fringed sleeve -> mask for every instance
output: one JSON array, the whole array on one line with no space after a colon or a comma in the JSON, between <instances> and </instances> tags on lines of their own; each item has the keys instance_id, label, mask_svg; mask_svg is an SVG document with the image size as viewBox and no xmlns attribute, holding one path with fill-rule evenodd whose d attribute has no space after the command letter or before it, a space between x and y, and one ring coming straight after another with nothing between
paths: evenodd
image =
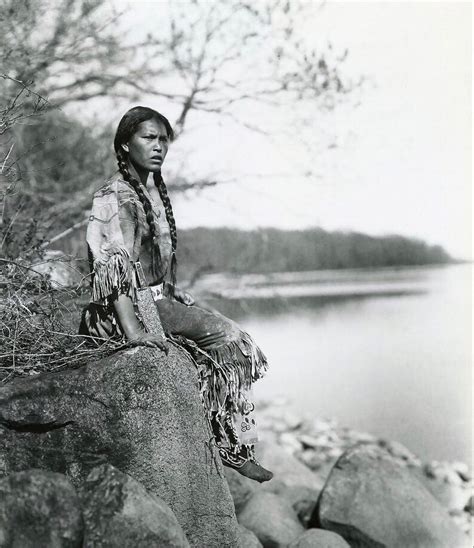
<instances>
[{"instance_id":1,"label":"fringed sleeve","mask_svg":"<svg viewBox=\"0 0 474 548\"><path fill-rule=\"evenodd\" d=\"M106 259L97 259L93 262L92 281L92 298L93 302L101 302L105 303L110 295L115 291L134 297L134 274L129 255L125 249L118 249Z\"/></svg>"},{"instance_id":2,"label":"fringed sleeve","mask_svg":"<svg viewBox=\"0 0 474 548\"><path fill-rule=\"evenodd\" d=\"M117 181L104 187L95 194L87 232L87 239L91 269L92 301L96 303L107 305L112 294L125 294L129 296L135 301L137 283L133 265L135 260L136 208L135 202L130 199L124 199L123 194L129 190L121 188Z\"/></svg>"}]
</instances>

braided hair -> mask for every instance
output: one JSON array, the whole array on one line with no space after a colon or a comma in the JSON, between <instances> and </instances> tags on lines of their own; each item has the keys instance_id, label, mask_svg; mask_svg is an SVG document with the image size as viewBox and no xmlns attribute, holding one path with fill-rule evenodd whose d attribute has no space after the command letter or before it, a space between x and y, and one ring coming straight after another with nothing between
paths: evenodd
<instances>
[{"instance_id":1,"label":"braided hair","mask_svg":"<svg viewBox=\"0 0 474 548\"><path fill-rule=\"evenodd\" d=\"M177 265L176 253L177 245L177 230L171 203L166 186L160 171L153 174L154 183L158 191L164 207L167 221L170 229L171 245L172 246L170 268L170 281L173 292L176 285Z\"/></svg>"},{"instance_id":2,"label":"braided hair","mask_svg":"<svg viewBox=\"0 0 474 548\"><path fill-rule=\"evenodd\" d=\"M143 121L154 119L164 125L169 141L173 140L174 134L170 123L163 115L152 109L145 107L138 106L127 111L120 121L114 140L114 148L116 153L119 170L123 177L133 188L143 206L151 237L151 267L153 276L160 279L163 275L158 229L155 222L151 202L145 194L141 183L130 173L128 159L128 155L121 146L128 142ZM174 296L174 290L176 285L177 267L176 253L177 245L177 231L171 203L165 183L160 171L153 174L154 183L158 191L164 207L167 221L169 226L171 239L170 284L166 286L166 293L170 296Z\"/></svg>"}]
</instances>

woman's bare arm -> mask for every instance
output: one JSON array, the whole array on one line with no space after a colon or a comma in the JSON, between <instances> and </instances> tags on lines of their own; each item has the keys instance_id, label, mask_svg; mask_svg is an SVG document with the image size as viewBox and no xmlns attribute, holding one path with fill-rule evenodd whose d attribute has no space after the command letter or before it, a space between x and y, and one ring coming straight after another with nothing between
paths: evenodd
<instances>
[{"instance_id":1,"label":"woman's bare arm","mask_svg":"<svg viewBox=\"0 0 474 548\"><path fill-rule=\"evenodd\" d=\"M124 294L120 294L113 302L114 308L126 337L132 344L156 347L168 353L168 346L165 340L160 337L161 336L145 332L142 328L135 313L134 306L131 298Z\"/></svg>"},{"instance_id":2,"label":"woman's bare arm","mask_svg":"<svg viewBox=\"0 0 474 548\"><path fill-rule=\"evenodd\" d=\"M144 333L143 330L136 316L131 298L124 294L120 294L113 302L114 308L127 339L131 340Z\"/></svg>"}]
</instances>

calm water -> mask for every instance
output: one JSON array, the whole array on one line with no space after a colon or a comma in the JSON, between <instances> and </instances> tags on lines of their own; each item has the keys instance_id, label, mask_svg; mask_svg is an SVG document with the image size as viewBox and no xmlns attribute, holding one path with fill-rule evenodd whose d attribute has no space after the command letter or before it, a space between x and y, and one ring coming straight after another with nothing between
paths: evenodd
<instances>
[{"instance_id":1,"label":"calm water","mask_svg":"<svg viewBox=\"0 0 474 548\"><path fill-rule=\"evenodd\" d=\"M266 378L255 385L256 395L265 399L280 395L289 397L297 411L321 416L336 417L342 424L400 441L424 459L471 461L471 264L445 267L412 268L277 275L271 279L259 276L224 284L229 298L219 305L223 312L236 319L252 334L269 358L271 368Z\"/></svg>"}]
</instances>

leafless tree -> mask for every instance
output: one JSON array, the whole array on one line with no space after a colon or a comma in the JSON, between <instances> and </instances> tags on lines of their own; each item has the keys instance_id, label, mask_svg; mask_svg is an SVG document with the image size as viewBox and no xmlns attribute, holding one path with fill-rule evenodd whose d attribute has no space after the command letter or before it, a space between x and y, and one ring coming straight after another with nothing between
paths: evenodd
<instances>
[{"instance_id":1,"label":"leafless tree","mask_svg":"<svg viewBox=\"0 0 474 548\"><path fill-rule=\"evenodd\" d=\"M118 26L121 13L115 12L105 0L47 0L40 2L33 0L2 0L4 4L0 13L0 20L2 59L2 72L15 79L29 85L35 85L37 92L47 97L50 105L57 108L66 104L112 94L130 96L134 90L142 92L140 85L144 74L148 71L147 42L131 44L125 42ZM140 62L136 59L140 50ZM159 69L154 75L159 75Z\"/></svg>"},{"instance_id":2,"label":"leafless tree","mask_svg":"<svg viewBox=\"0 0 474 548\"><path fill-rule=\"evenodd\" d=\"M77 190L71 191L75 175L69 176L69 187L54 178L51 171L33 169L30 149L22 131L38 114L75 104L84 104L94 98L158 96L177 105L175 127L178 136L185 133L194 112L231 119L253 130L262 131L257 122L241 117L242 106L250 101L275 107L292 102L312 101L317 108L332 108L346 94L360 84L343 77L347 51L337 54L330 45L320 50L315 48L301 30L308 15L312 17L321 4L284 0L236 0L173 2L157 4L156 18L150 32L143 32L137 40L127 33L127 12L117 12L107 0L1 0L0 19L0 51L3 63L0 72L0 117L2 173L24 175L21 190L33 204L48 209L51 221L66 213L78 222L84 207L81 193L89 195L93 179L84 185L83 171L77 170ZM192 181L177 178L174 186L178 191L218 184L215 178ZM82 149L76 148L71 154L80 155ZM52 152L49 163L58 162Z\"/></svg>"},{"instance_id":3,"label":"leafless tree","mask_svg":"<svg viewBox=\"0 0 474 548\"><path fill-rule=\"evenodd\" d=\"M291 2L287 0L269 0L258 2L231 0L216 2L194 0L190 2L170 2L170 10L165 29L160 25L156 33L148 38L158 54L150 57L149 66L153 68L152 73L160 72L161 87L151 89L153 93L179 104L180 112L175 125L178 133L183 131L189 115L193 110L236 119L235 107L244 102L254 101L277 106L292 100L314 100L319 108L331 108L337 103L337 99L357 87L361 81L351 81L343 76L342 66L348 51L336 54L330 44L320 52L306 40L300 28L308 14L318 8L318 3ZM166 89L167 76L173 88ZM157 58L159 65L153 65ZM253 129L259 129L247 123Z\"/></svg>"},{"instance_id":4,"label":"leafless tree","mask_svg":"<svg viewBox=\"0 0 474 548\"><path fill-rule=\"evenodd\" d=\"M155 30L138 41L132 41L125 31L127 12L116 12L103 0L3 0L4 5L0 13L0 23L3 66L2 72L26 85L34 84L38 92L48 98L49 104L57 107L102 96L128 97L154 94L179 104L180 112L176 122L177 133L182 131L189 115L194 110L234 117L234 106L244 101L259 101L274 104L290 98L318 99L321 107L333 106L338 98L359 84L343 78L342 64L348 54L346 50L337 56L330 45L320 52L310 45L299 29L308 11L314 11L319 4L285 0L265 0L257 3L243 0L168 2L168 10L157 4Z\"/></svg>"}]
</instances>

